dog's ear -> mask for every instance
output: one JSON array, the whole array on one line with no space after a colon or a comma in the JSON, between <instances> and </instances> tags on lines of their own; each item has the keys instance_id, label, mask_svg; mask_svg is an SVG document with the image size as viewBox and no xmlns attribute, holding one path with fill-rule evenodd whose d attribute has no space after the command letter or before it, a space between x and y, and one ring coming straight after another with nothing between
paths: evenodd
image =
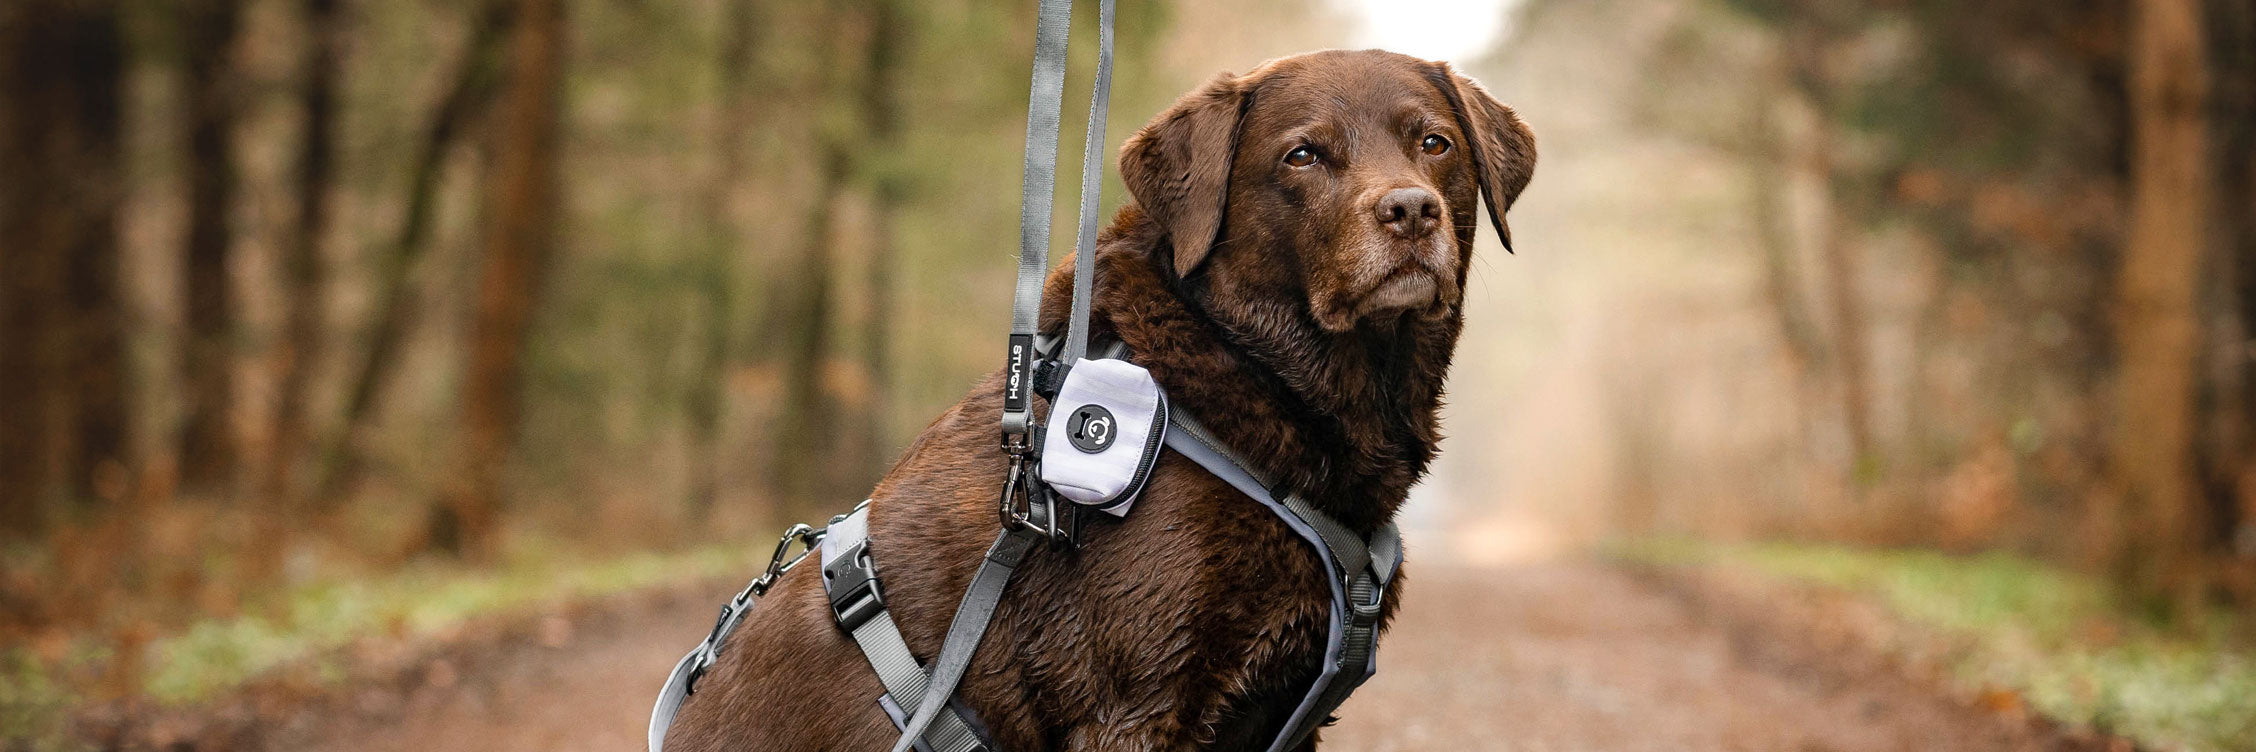
<instances>
[{"instance_id":1,"label":"dog's ear","mask_svg":"<svg viewBox=\"0 0 2256 752\"><path fill-rule=\"evenodd\" d=\"M1481 192L1491 219L1507 251L1513 250L1505 212L1530 181L1536 160L1534 136L1512 109L1502 104L1477 82L1456 72L1446 63L1434 63L1428 71L1429 76L1455 109L1460 129L1467 134Z\"/></svg>"},{"instance_id":2,"label":"dog's ear","mask_svg":"<svg viewBox=\"0 0 2256 752\"><path fill-rule=\"evenodd\" d=\"M1224 214L1228 181L1245 94L1243 81L1225 73L1176 102L1123 143L1119 161L1121 178L1138 203L1167 233L1177 276L1186 278L1209 253L1217 239Z\"/></svg>"}]
</instances>

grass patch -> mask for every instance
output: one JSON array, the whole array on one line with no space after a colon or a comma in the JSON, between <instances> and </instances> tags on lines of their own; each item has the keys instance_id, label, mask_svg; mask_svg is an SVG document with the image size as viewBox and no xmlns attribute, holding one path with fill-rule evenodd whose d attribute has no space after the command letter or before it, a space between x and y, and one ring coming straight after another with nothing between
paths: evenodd
<instances>
[{"instance_id":1,"label":"grass patch","mask_svg":"<svg viewBox=\"0 0 2256 752\"><path fill-rule=\"evenodd\" d=\"M73 696L61 688L46 669L28 653L18 650L0 651L0 743L12 742L28 749L59 751L77 749L83 745L73 745L66 736L59 720L71 705Z\"/></svg>"},{"instance_id":2,"label":"grass patch","mask_svg":"<svg viewBox=\"0 0 2256 752\"><path fill-rule=\"evenodd\" d=\"M1881 550L1794 543L1720 544L1668 540L1621 546L1616 555L1629 560L1666 566L1724 566L1796 582L1827 586L1873 596L1908 623L1938 630L1968 647L1950 670L1968 688L2001 687L2016 690L2038 711L2063 722L2088 725L2156 748L2204 752L2256 752L2256 657L2232 639L2230 616L2219 614L2207 619L2199 637L2165 630L2132 616L2101 582L2001 552L1959 557L1926 550Z\"/></svg>"},{"instance_id":3,"label":"grass patch","mask_svg":"<svg viewBox=\"0 0 2256 752\"><path fill-rule=\"evenodd\" d=\"M200 622L179 635L155 641L145 689L149 696L163 703L190 703L233 689L272 669L329 653L365 636L394 635L412 639L443 634L475 617L627 592L663 584L749 572L753 550L743 545L720 545L672 555L640 554L591 564L533 558L486 572L447 567L418 567L376 580L327 582L295 589L274 616Z\"/></svg>"},{"instance_id":4,"label":"grass patch","mask_svg":"<svg viewBox=\"0 0 2256 752\"><path fill-rule=\"evenodd\" d=\"M147 669L139 685L144 696L167 705L188 705L219 697L279 668L311 662L317 678L343 679L342 648L368 637L430 638L458 628L472 619L708 578L750 577L764 552L739 544L721 544L670 554L643 553L594 562L553 554L526 554L490 570L435 563L417 565L382 577L322 580L293 587L255 615L199 621L150 643L142 657ZM35 749L69 749L61 727L66 713L85 698L68 677L87 675L86 662L110 659L102 645L84 644L69 648L74 658L55 665L20 649L0 650L0 749L14 742Z\"/></svg>"}]
</instances>

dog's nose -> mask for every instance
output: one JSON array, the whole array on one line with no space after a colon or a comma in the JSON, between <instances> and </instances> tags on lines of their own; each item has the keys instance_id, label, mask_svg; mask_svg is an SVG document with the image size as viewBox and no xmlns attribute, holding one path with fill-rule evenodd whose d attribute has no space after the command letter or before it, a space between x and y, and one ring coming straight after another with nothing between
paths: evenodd
<instances>
[{"instance_id":1,"label":"dog's nose","mask_svg":"<svg viewBox=\"0 0 2256 752\"><path fill-rule=\"evenodd\" d=\"M1391 190L1380 197L1374 209L1376 219L1392 233L1406 239L1420 239L1432 233L1439 224L1440 206L1438 199L1432 192L1423 188L1411 187Z\"/></svg>"}]
</instances>

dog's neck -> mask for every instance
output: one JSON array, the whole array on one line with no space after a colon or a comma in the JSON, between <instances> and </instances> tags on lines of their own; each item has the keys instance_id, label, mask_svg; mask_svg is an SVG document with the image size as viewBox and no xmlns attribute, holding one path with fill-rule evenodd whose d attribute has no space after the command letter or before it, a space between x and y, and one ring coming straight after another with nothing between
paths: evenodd
<instances>
[{"instance_id":1,"label":"dog's neck","mask_svg":"<svg viewBox=\"0 0 2256 752\"><path fill-rule=\"evenodd\" d=\"M1202 284L1171 279L1154 261L1153 244L1164 242L1156 226L1132 206L1123 210L1100 244L1093 327L1096 335L1120 338L1152 372L1177 407L1186 410L1258 471L1357 531L1369 534L1394 516L1436 453L1442 383L1462 323L1456 311L1435 320L1408 316L1341 334L1323 331L1301 305L1279 300L1250 316L1218 316ZM1063 269L1049 279L1044 316L1044 330L1061 332L1072 274Z\"/></svg>"}]
</instances>

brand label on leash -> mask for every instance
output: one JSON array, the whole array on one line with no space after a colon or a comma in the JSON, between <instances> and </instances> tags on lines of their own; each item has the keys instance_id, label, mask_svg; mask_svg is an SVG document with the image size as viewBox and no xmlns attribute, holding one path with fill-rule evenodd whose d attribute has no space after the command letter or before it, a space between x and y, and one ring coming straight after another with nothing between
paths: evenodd
<instances>
[{"instance_id":1,"label":"brand label on leash","mask_svg":"<svg viewBox=\"0 0 2256 752\"><path fill-rule=\"evenodd\" d=\"M1013 334L1008 337L1008 363L1004 395L1004 410L1008 413L1025 413L1029 408L1029 387L1032 381L1033 359L1033 335Z\"/></svg>"}]
</instances>

